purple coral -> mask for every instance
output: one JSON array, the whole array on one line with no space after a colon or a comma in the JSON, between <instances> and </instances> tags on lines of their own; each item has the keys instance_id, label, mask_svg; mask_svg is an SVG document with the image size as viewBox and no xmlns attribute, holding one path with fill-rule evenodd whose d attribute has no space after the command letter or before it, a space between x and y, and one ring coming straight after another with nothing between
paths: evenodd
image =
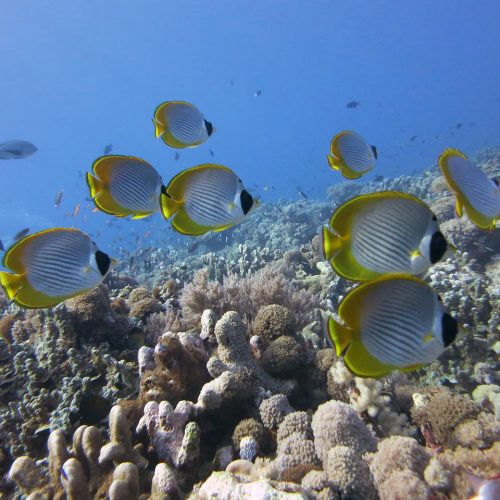
<instances>
[{"instance_id":1,"label":"purple coral","mask_svg":"<svg viewBox=\"0 0 500 500\"><path fill-rule=\"evenodd\" d=\"M137 427L137 433L146 430L149 436L151 444L161 459L170 463L176 468L183 466L191 466L197 460L199 451L199 426L193 422L187 423L192 413L192 405L185 401L181 401L174 409L168 401L157 402L152 401L147 403L144 409L144 414Z\"/></svg>"}]
</instances>

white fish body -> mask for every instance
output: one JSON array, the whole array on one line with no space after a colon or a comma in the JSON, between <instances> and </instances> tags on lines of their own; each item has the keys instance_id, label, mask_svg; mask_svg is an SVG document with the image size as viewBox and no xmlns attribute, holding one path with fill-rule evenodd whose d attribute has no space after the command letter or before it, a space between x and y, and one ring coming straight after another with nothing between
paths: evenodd
<instances>
[{"instance_id":1,"label":"white fish body","mask_svg":"<svg viewBox=\"0 0 500 500\"><path fill-rule=\"evenodd\" d=\"M127 161L116 165L113 169L110 177L109 190L114 199L121 205L133 211L140 212L155 212L160 210L159 200L162 184L162 179L155 169L146 167L144 162L127 160Z\"/></svg>"},{"instance_id":2,"label":"white fish body","mask_svg":"<svg viewBox=\"0 0 500 500\"><path fill-rule=\"evenodd\" d=\"M457 201L457 212L460 217L464 207L473 223L483 229L493 229L500 218L500 187L494 182L478 167L468 160L466 156L458 150L448 149L443 152L439 159L439 164L443 174L450 187L455 194Z\"/></svg>"},{"instance_id":3,"label":"white fish body","mask_svg":"<svg viewBox=\"0 0 500 500\"><path fill-rule=\"evenodd\" d=\"M34 240L32 244L26 246L23 257L26 266L27 278L34 289L48 296L53 297L71 295L79 291L93 288L102 282L103 276L99 271L95 260L96 246L87 235L78 231L59 233L47 233Z\"/></svg>"},{"instance_id":4,"label":"white fish body","mask_svg":"<svg viewBox=\"0 0 500 500\"><path fill-rule=\"evenodd\" d=\"M370 296L370 300L366 301L361 320L361 340L371 355L383 362L400 368L420 364L426 364L434 360L444 351L445 347L441 337L441 320L444 310L436 295L430 287L425 287L416 282L406 281L395 281L382 284L377 288L377 293Z\"/></svg>"},{"instance_id":5,"label":"white fish body","mask_svg":"<svg viewBox=\"0 0 500 500\"><path fill-rule=\"evenodd\" d=\"M209 136L205 126L205 120L203 114L194 106L174 105L166 108L166 115L169 128L173 136L178 140L186 144L205 142Z\"/></svg>"},{"instance_id":6,"label":"white fish body","mask_svg":"<svg viewBox=\"0 0 500 500\"><path fill-rule=\"evenodd\" d=\"M375 209L372 204L367 204L366 209L358 214L353 221L352 232L352 252L357 261L363 266L381 273L389 273L408 272L415 275L425 273L432 263L429 258L424 258L429 251L421 252L421 258L415 258L411 253L424 246L429 246L428 241L433 234L439 231L439 225L433 220L431 211L423 204L409 202L407 199L392 199L381 203Z\"/></svg>"},{"instance_id":7,"label":"white fish body","mask_svg":"<svg viewBox=\"0 0 500 500\"><path fill-rule=\"evenodd\" d=\"M244 188L242 183L234 173L223 170L207 170L201 172L187 184L185 194L185 209L187 214L197 223L204 226L224 226L230 224L236 224L244 219L245 215L241 206L240 199L240 195Z\"/></svg>"}]
</instances>

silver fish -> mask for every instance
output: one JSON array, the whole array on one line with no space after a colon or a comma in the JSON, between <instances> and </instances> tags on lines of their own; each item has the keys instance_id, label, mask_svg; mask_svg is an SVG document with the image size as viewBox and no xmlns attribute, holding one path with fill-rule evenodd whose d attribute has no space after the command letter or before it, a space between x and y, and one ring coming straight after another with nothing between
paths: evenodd
<instances>
[{"instance_id":1,"label":"silver fish","mask_svg":"<svg viewBox=\"0 0 500 500\"><path fill-rule=\"evenodd\" d=\"M27 157L33 154L37 151L37 147L31 143L26 141L20 140L11 140L0 144L0 159L6 160L13 159L22 159Z\"/></svg>"}]
</instances>

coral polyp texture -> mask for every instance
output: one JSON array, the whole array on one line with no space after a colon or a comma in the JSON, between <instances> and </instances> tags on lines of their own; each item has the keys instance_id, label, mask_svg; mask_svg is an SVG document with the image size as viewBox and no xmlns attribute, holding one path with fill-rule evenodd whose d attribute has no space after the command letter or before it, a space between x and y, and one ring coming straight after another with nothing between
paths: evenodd
<instances>
[{"instance_id":1,"label":"coral polyp texture","mask_svg":"<svg viewBox=\"0 0 500 500\"><path fill-rule=\"evenodd\" d=\"M327 201L303 200L264 204L252 217L229 231L227 240L210 233L179 247L143 248L127 254L98 288L47 310L24 310L10 303L0 291L0 497L8 499L239 499L243 498L338 499L466 499L474 494L470 473L488 480L500 474L500 248L499 231L484 232L454 214L454 200L434 165L420 175L336 184L328 188ZM460 327L460 336L436 361L414 372L394 372L380 379L355 377L333 348L325 330L325 321L355 284L339 277L323 259L318 229L327 222L335 206L356 195L381 190L400 190L412 193L429 203L446 237L457 248L448 259L431 267L426 277ZM500 154L488 150L476 158L491 177L500 174Z\"/></svg>"}]
</instances>

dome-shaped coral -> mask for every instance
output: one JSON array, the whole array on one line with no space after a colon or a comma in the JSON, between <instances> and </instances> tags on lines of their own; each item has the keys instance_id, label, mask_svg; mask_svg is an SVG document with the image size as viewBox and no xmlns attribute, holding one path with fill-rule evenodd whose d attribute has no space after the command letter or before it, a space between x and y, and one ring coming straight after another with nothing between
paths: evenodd
<instances>
[{"instance_id":1,"label":"dome-shaped coral","mask_svg":"<svg viewBox=\"0 0 500 500\"><path fill-rule=\"evenodd\" d=\"M276 304L272 304L267 306L262 307L258 312L253 323L253 332L261 338L265 346L274 340L282 336L293 335L292 320L290 312L287 308Z\"/></svg>"},{"instance_id":2,"label":"dome-shaped coral","mask_svg":"<svg viewBox=\"0 0 500 500\"><path fill-rule=\"evenodd\" d=\"M277 394L266 399L262 402L259 408L260 416L263 423L266 428L273 430L277 429L287 415L293 412L293 410L286 396L282 394Z\"/></svg>"},{"instance_id":3,"label":"dome-shaped coral","mask_svg":"<svg viewBox=\"0 0 500 500\"><path fill-rule=\"evenodd\" d=\"M457 394L453 394L450 390L444 387L439 387L430 390L421 394L417 393L413 395L415 403L411 411L412 420L423 429L430 426L435 443L428 444L448 444L457 426L469 419L473 418L478 414L479 410L472 400L463 396Z\"/></svg>"},{"instance_id":4,"label":"dome-shaped coral","mask_svg":"<svg viewBox=\"0 0 500 500\"><path fill-rule=\"evenodd\" d=\"M378 487L380 497L384 500L400 500L404 499L421 500L426 500L431 498L431 491L427 484L415 474L408 470L399 470L390 475L388 479Z\"/></svg>"},{"instance_id":5,"label":"dome-shaped coral","mask_svg":"<svg viewBox=\"0 0 500 500\"><path fill-rule=\"evenodd\" d=\"M326 463L328 452L332 447L341 445L350 447L359 454L369 451L375 451L377 444L377 439L366 426L356 411L348 404L333 400L319 406L312 420L312 426L317 454L323 463Z\"/></svg>"},{"instance_id":6,"label":"dome-shaped coral","mask_svg":"<svg viewBox=\"0 0 500 500\"><path fill-rule=\"evenodd\" d=\"M370 464L370 469L379 488L395 471L408 471L414 474L419 478L423 478L424 471L431 457L424 447L418 444L414 438L399 436L394 436L383 440L379 443L378 450Z\"/></svg>"},{"instance_id":7,"label":"dome-shaped coral","mask_svg":"<svg viewBox=\"0 0 500 500\"><path fill-rule=\"evenodd\" d=\"M329 450L327 458L326 471L328 479L333 485L336 490L340 492L342 498L348 498L354 500L377 500L377 495L372 476L369 468L360 455L353 449L346 446L335 446Z\"/></svg>"},{"instance_id":8,"label":"dome-shaped coral","mask_svg":"<svg viewBox=\"0 0 500 500\"><path fill-rule=\"evenodd\" d=\"M311 425L311 418L309 414L303 411L289 413L283 420L278 429L277 436L278 442L283 441L293 434L299 433L309 439L313 437Z\"/></svg>"},{"instance_id":9,"label":"dome-shaped coral","mask_svg":"<svg viewBox=\"0 0 500 500\"><path fill-rule=\"evenodd\" d=\"M261 361L264 367L269 373L277 375L284 374L288 374L299 367L303 359L303 348L295 338L287 336L282 336L271 342L264 352Z\"/></svg>"},{"instance_id":10,"label":"dome-shaped coral","mask_svg":"<svg viewBox=\"0 0 500 500\"><path fill-rule=\"evenodd\" d=\"M239 451L240 445L241 440L245 437L251 437L255 439L259 446L259 449L262 450L266 443L267 439L267 434L265 428L256 420L252 418L248 418L240 421L235 428L232 435L233 445L235 450Z\"/></svg>"},{"instance_id":11,"label":"dome-shaped coral","mask_svg":"<svg viewBox=\"0 0 500 500\"><path fill-rule=\"evenodd\" d=\"M314 465L318 464L318 459L315 450L314 442L310 439L308 439L301 433L293 433L284 440L278 443L277 457L276 461L281 471L285 469L295 467L299 465Z\"/></svg>"}]
</instances>

